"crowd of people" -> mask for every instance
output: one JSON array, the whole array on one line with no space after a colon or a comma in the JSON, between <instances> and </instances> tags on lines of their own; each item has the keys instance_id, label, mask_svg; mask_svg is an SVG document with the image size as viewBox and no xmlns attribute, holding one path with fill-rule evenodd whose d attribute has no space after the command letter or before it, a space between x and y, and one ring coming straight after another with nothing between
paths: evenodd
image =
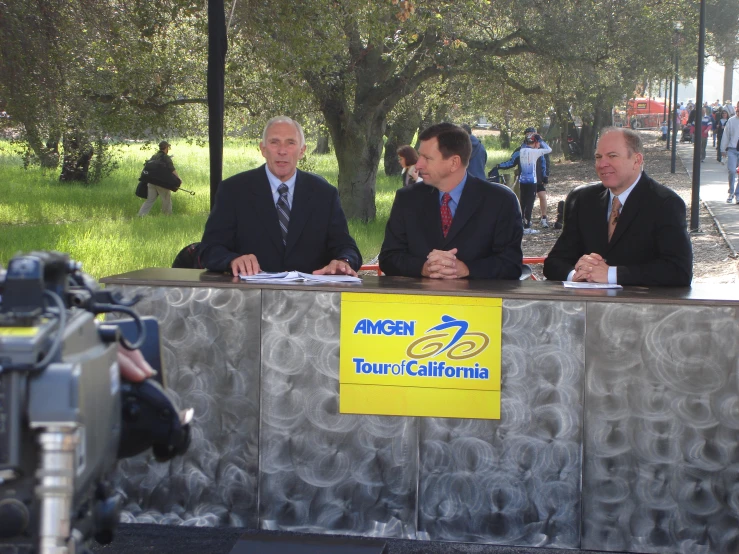
<instances>
[{"instance_id":1,"label":"crowd of people","mask_svg":"<svg viewBox=\"0 0 739 554\"><path fill-rule=\"evenodd\" d=\"M739 101L733 106L731 100L726 100L722 105L718 99L712 103L705 102L700 110L691 102L684 106L680 103L675 112L675 130L679 125L683 127L683 139L690 142L701 140L701 161L706 162L709 139L716 151L716 162L726 165L728 174L728 196L726 202L739 204L739 192L735 186L737 178L737 143L739 139L739 120L736 115L739 111ZM699 120L701 132L700 140L696 135L696 128ZM663 138L666 139L666 132L663 132Z\"/></svg>"},{"instance_id":2,"label":"crowd of people","mask_svg":"<svg viewBox=\"0 0 739 554\"><path fill-rule=\"evenodd\" d=\"M681 103L676 107L674 117L675 133L682 129L681 141L694 143L697 139L701 141L701 161L706 162L709 140L716 151L716 161L721 164L725 164L728 172L728 195L726 203L730 204L734 203L739 204L739 192L736 185L737 179L737 166L739 162L737 154L737 142L739 142L739 101L733 106L731 100L725 100L723 105L718 99L712 103L705 102L700 110L691 101L685 105ZM666 121L661 128L662 140L668 140L668 129ZM701 134L700 138L696 137L696 130L699 120Z\"/></svg>"},{"instance_id":3,"label":"crowd of people","mask_svg":"<svg viewBox=\"0 0 739 554\"><path fill-rule=\"evenodd\" d=\"M720 146L724 128L729 119L735 115L739 106L739 101L736 108L728 99L722 104L717 100L710 104L706 100L700 110L690 100L687 104L681 103L676 107L674 117L675 130L681 129L681 142L695 143L696 139L696 126L699 119L701 123L702 161L705 161L709 138L712 138L712 147L716 149L717 161L721 163L723 158ZM662 124L662 139L667 141L667 122Z\"/></svg>"},{"instance_id":4,"label":"crowd of people","mask_svg":"<svg viewBox=\"0 0 739 554\"><path fill-rule=\"evenodd\" d=\"M545 155L552 150L535 130L529 128L518 154L500 166L519 165L522 203L510 188L473 173L475 147L469 131L450 123L439 123L420 132L418 152L406 145L396 151L404 169L402 187L396 192L379 257L380 269L388 276L424 277L434 279L519 279L522 273L522 235L531 224L531 207L537 194L544 193ZM238 275L295 270L316 274L355 275L363 260L350 232L335 188L319 176L296 168L307 147L301 125L282 115L268 121L259 146L266 164L222 181L198 248L198 258L206 269ZM692 279L692 247L687 233L685 204L675 192L651 179L644 171L644 150L639 134L629 129L609 128L602 131L596 152L595 170L602 182L576 188L567 196L562 233L545 261L544 274L549 279L637 285L688 286ZM546 217L546 207L542 207L542 226Z\"/></svg>"}]
</instances>

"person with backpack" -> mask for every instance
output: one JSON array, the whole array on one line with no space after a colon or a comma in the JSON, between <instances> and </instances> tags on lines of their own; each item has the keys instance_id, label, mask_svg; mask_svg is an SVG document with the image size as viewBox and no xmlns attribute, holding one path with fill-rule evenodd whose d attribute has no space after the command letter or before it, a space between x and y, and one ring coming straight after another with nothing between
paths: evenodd
<instances>
[{"instance_id":1,"label":"person with backpack","mask_svg":"<svg viewBox=\"0 0 739 554\"><path fill-rule=\"evenodd\" d=\"M552 149L544 142L540 135L534 132L528 132L522 146L512 156L508 161L498 164L497 168L508 169L518 165L520 170L519 181L521 193L521 205L523 213L524 234L535 234L539 232L531 228L531 221L534 202L539 192L547 193L544 184L546 174L545 163L538 163L547 154L551 153ZM546 216L546 203L542 207L542 215L541 224L544 229L549 227Z\"/></svg>"},{"instance_id":2,"label":"person with backpack","mask_svg":"<svg viewBox=\"0 0 739 554\"><path fill-rule=\"evenodd\" d=\"M148 214L158 197L161 197L161 205L162 213L168 215L172 215L172 202L171 198L172 190L152 183L148 183L148 194L146 200L138 212L138 216L142 217ZM165 140L159 142L159 151L150 158L146 163L156 162L162 165L175 176L179 178L171 157L168 153L172 146Z\"/></svg>"}]
</instances>

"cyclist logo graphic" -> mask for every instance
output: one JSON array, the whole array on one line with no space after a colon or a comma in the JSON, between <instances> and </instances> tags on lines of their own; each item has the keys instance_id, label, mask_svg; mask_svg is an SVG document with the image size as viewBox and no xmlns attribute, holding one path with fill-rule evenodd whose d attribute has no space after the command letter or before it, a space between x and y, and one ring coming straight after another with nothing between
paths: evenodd
<instances>
[{"instance_id":1,"label":"cyclist logo graphic","mask_svg":"<svg viewBox=\"0 0 739 554\"><path fill-rule=\"evenodd\" d=\"M468 332L469 323L463 320L459 320L445 314L441 318L442 322L426 331L426 335L412 342L408 347L406 353L411 359L425 359L446 352L446 356L453 360L460 360L473 357L483 351L491 341L487 334L479 332Z\"/></svg>"}]
</instances>

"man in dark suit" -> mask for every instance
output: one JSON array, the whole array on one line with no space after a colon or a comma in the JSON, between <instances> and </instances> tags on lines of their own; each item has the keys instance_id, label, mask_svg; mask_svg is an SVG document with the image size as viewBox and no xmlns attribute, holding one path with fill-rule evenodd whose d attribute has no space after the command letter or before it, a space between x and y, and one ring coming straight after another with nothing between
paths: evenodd
<instances>
[{"instance_id":1,"label":"man in dark suit","mask_svg":"<svg viewBox=\"0 0 739 554\"><path fill-rule=\"evenodd\" d=\"M379 258L380 269L387 275L395 275L444 279L519 279L522 269L522 222L520 208L516 197L509 188L468 175L467 168L471 152L470 136L460 127L447 122L429 127L420 134L419 158L416 167L423 181L397 191L388 222Z\"/></svg>"},{"instance_id":2,"label":"man in dark suit","mask_svg":"<svg viewBox=\"0 0 739 554\"><path fill-rule=\"evenodd\" d=\"M256 169L238 174L223 181L219 186L214 207L206 223L202 241L202 262L207 269L215 271L230 271L234 274L253 275L261 271L276 272L295 270L307 273L355 275L362 262L361 255L349 231L336 188L319 176L295 169L306 148L303 131L298 123L288 117L280 116L270 120L266 125L260 145L266 164Z\"/></svg>"},{"instance_id":3,"label":"man in dark suit","mask_svg":"<svg viewBox=\"0 0 739 554\"><path fill-rule=\"evenodd\" d=\"M544 262L544 274L548 279L582 281L628 285L648 285L690 286L692 278L692 249L686 228L686 207L682 199L672 190L655 182L643 172L643 148L639 134L628 129L607 128L602 133L596 149L596 171L602 182L597 184L578 187L568 195L564 209L564 225L562 233Z\"/></svg>"}]
</instances>

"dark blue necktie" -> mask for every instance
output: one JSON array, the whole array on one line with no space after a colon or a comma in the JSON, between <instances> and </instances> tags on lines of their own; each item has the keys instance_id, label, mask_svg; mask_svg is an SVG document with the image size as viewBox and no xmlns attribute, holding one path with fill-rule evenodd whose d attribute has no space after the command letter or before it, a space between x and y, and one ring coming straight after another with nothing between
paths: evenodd
<instances>
[{"instance_id":1,"label":"dark blue necktie","mask_svg":"<svg viewBox=\"0 0 739 554\"><path fill-rule=\"evenodd\" d=\"M290 207L288 201L288 186L282 182L278 187L279 198L277 201L276 205L280 227L281 228L283 244L286 244L286 240L290 216Z\"/></svg>"}]
</instances>

